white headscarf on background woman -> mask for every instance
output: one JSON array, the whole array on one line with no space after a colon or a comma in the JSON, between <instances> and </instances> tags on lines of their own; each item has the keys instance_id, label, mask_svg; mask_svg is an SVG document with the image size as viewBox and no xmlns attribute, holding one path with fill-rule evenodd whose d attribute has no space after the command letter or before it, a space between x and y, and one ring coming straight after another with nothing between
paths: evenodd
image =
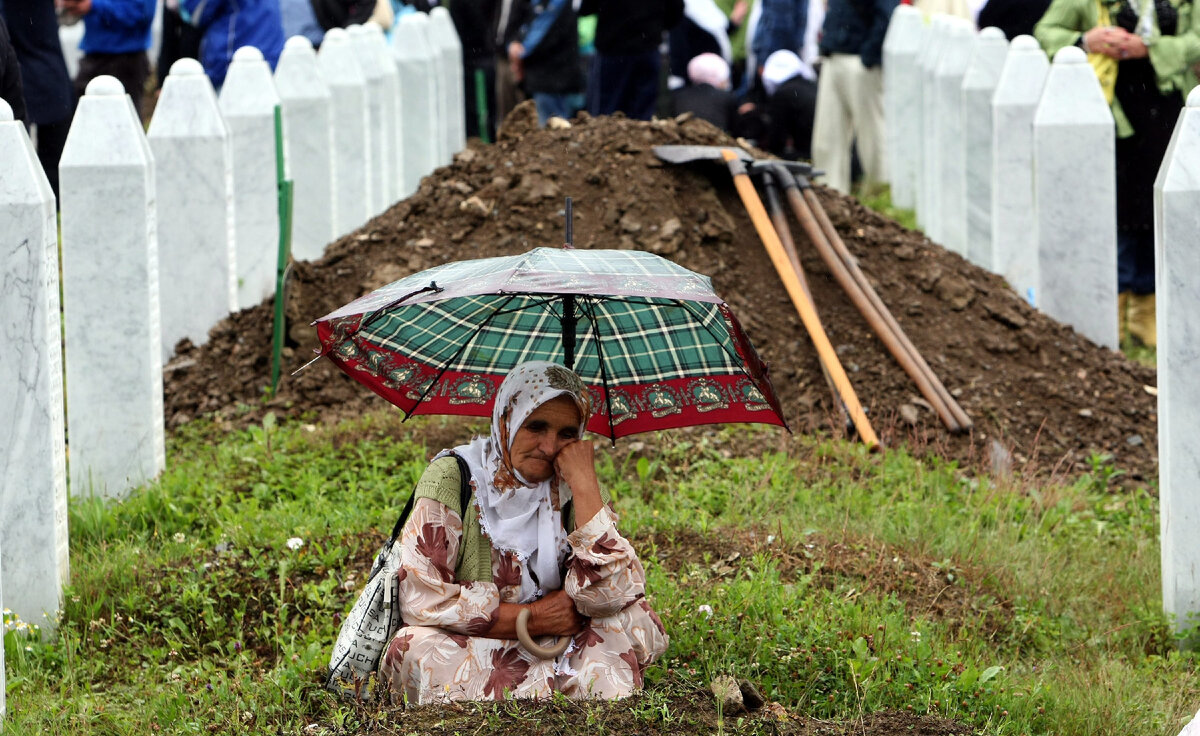
<instances>
[{"instance_id":1,"label":"white headscarf on background woman","mask_svg":"<svg viewBox=\"0 0 1200 736\"><path fill-rule=\"evenodd\" d=\"M580 378L572 371L560 365L542 361L529 361L513 368L500 386L494 404L490 436L477 438L452 450L466 461L471 471L475 502L479 510L482 529L496 549L514 554L521 563L521 589L518 602L526 603L562 586L560 568L569 550L560 512L554 509L549 495L557 477L538 483L529 483L512 464L510 453L513 438L531 413L546 402L561 396L571 398L579 410L581 420L579 431L580 438L591 415L590 395Z\"/></svg>"}]
</instances>

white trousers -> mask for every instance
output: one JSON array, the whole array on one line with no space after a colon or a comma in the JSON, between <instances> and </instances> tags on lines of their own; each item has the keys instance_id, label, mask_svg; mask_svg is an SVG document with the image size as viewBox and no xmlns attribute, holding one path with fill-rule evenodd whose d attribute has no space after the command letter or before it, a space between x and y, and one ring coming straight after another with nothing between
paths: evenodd
<instances>
[{"instance_id":1,"label":"white trousers","mask_svg":"<svg viewBox=\"0 0 1200 736\"><path fill-rule=\"evenodd\" d=\"M813 166L825 172L824 184L844 194L849 193L851 182L851 144L856 141L859 159L863 168L865 183L886 182L884 114L883 110L882 71L880 67L864 68L859 55L835 54L823 59L819 76L812 144Z\"/></svg>"}]
</instances>

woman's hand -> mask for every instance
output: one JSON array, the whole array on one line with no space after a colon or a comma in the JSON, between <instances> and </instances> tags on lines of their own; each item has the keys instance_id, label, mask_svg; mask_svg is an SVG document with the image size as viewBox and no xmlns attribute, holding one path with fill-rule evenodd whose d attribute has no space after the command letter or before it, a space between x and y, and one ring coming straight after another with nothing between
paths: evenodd
<instances>
[{"instance_id":1,"label":"woman's hand","mask_svg":"<svg viewBox=\"0 0 1200 736\"><path fill-rule=\"evenodd\" d=\"M1119 27L1111 26L1093 28L1085 33L1083 37L1084 49L1089 53L1098 53L1115 59L1138 58L1130 55L1129 47L1133 45L1133 41L1142 46L1142 55L1145 56L1145 47L1140 37L1130 33Z\"/></svg>"},{"instance_id":2,"label":"woman's hand","mask_svg":"<svg viewBox=\"0 0 1200 736\"><path fill-rule=\"evenodd\" d=\"M575 528L580 528L590 521L603 505L601 498L599 484L595 469L595 454L592 442L585 440L577 440L564 446L557 454L554 461L556 474L571 487L575 511Z\"/></svg>"},{"instance_id":3,"label":"woman's hand","mask_svg":"<svg viewBox=\"0 0 1200 736\"><path fill-rule=\"evenodd\" d=\"M1122 60L1144 58L1148 55L1148 48L1143 39L1136 34L1130 33L1126 33L1126 37L1118 44L1118 54L1117 58Z\"/></svg>"},{"instance_id":4,"label":"woman's hand","mask_svg":"<svg viewBox=\"0 0 1200 736\"><path fill-rule=\"evenodd\" d=\"M586 618L579 614L573 601L564 590L557 590L550 593L541 599L528 605L531 612L528 629L532 636L554 635L559 636L573 636L582 630L586 622Z\"/></svg>"}]
</instances>

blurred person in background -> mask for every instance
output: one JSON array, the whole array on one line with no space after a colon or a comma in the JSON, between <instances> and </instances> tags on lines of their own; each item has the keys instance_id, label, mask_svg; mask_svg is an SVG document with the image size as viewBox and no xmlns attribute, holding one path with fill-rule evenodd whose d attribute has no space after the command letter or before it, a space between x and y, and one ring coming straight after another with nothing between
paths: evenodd
<instances>
[{"instance_id":1,"label":"blurred person in background","mask_svg":"<svg viewBox=\"0 0 1200 736\"><path fill-rule=\"evenodd\" d=\"M1007 39L1011 40L1019 35L1032 35L1035 26L1050 5L1050 0L989 0L983 4L979 10L976 20L978 28L995 27L1003 31Z\"/></svg>"},{"instance_id":2,"label":"blurred person in background","mask_svg":"<svg viewBox=\"0 0 1200 736\"><path fill-rule=\"evenodd\" d=\"M518 34L518 39L509 44L509 62L516 80L522 84L527 94L534 99L538 111L539 124L545 126L550 117L571 118L584 106L584 81L579 60L579 42L577 17L571 0L533 0L529 5L531 15Z\"/></svg>"},{"instance_id":3,"label":"blurred person in background","mask_svg":"<svg viewBox=\"0 0 1200 736\"><path fill-rule=\"evenodd\" d=\"M151 31L156 9L156 0L57 0L60 13L82 19L85 31L79 48L83 53L74 83L76 95L81 96L89 82L97 76L108 75L118 79L132 99L135 109L141 112L144 87L149 74L149 62L147 54L151 39Z\"/></svg>"},{"instance_id":4,"label":"blurred person in background","mask_svg":"<svg viewBox=\"0 0 1200 736\"><path fill-rule=\"evenodd\" d=\"M791 51L781 50L773 53L764 64L762 78L763 87L767 96L766 106L767 135L764 147L775 155L791 160L812 158L811 141L815 116L817 92L816 71Z\"/></svg>"},{"instance_id":5,"label":"blurred person in background","mask_svg":"<svg viewBox=\"0 0 1200 736\"><path fill-rule=\"evenodd\" d=\"M729 66L733 61L732 46L729 38L730 20L713 0L685 0L683 18L668 32L668 51L669 65L668 90L676 90L688 84L688 63L701 54L709 53L720 56Z\"/></svg>"},{"instance_id":6,"label":"blurred person in background","mask_svg":"<svg viewBox=\"0 0 1200 736\"><path fill-rule=\"evenodd\" d=\"M683 15L683 0L581 0L579 15L597 15L595 44L596 52L587 80L587 110L594 115L608 115L619 111L633 119L650 120L657 106L661 62L659 52L664 32L674 27Z\"/></svg>"},{"instance_id":7,"label":"blurred person in background","mask_svg":"<svg viewBox=\"0 0 1200 736\"><path fill-rule=\"evenodd\" d=\"M689 112L728 133L733 133L737 117L738 100L731 91L730 65L721 57L713 53L703 53L690 60L687 66L688 85L671 92L671 115L677 115Z\"/></svg>"},{"instance_id":8,"label":"blurred person in background","mask_svg":"<svg viewBox=\"0 0 1200 736\"><path fill-rule=\"evenodd\" d=\"M886 180L884 122L882 95L882 46L885 33L898 0L829 0L820 43L821 61L812 138L813 166L825 172L825 184L847 195L851 186L851 146L855 145L862 164L865 187L870 188Z\"/></svg>"},{"instance_id":9,"label":"blurred person in background","mask_svg":"<svg viewBox=\"0 0 1200 736\"><path fill-rule=\"evenodd\" d=\"M235 51L244 46L252 46L259 50L273 70L284 45L284 37L278 0L180 0L181 15L201 32L200 60L215 89L220 89Z\"/></svg>"},{"instance_id":10,"label":"blurred person in background","mask_svg":"<svg viewBox=\"0 0 1200 736\"><path fill-rule=\"evenodd\" d=\"M36 145L38 158L57 200L59 193L58 165L75 106L75 97L58 34L59 25L52 0L9 0L0 7L0 19L7 23L12 48L18 63L26 111L23 116L27 125L36 126Z\"/></svg>"}]
</instances>

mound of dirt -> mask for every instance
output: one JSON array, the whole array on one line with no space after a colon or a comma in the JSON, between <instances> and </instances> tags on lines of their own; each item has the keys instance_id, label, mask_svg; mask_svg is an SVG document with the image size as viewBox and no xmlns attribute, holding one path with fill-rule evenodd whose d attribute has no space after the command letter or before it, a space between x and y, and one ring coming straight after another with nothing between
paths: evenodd
<instances>
[{"instance_id":1,"label":"mound of dirt","mask_svg":"<svg viewBox=\"0 0 1200 736\"><path fill-rule=\"evenodd\" d=\"M256 422L266 412L340 417L385 404L323 360L293 377L286 374L310 359L317 345L311 321L367 292L413 272L449 261L514 254L561 242L563 197L574 197L576 247L647 249L711 277L718 293L727 300L772 371L774 384L793 430L842 432L817 356L730 182L721 168L668 167L655 158L650 147L661 144L727 145L734 142L703 121L684 118L648 122L581 116L570 129L538 130L533 117L517 114L492 146L473 144L423 181L419 192L330 246L321 260L297 263L287 295L289 342L279 394L263 400L270 379L271 303L236 313L215 327L202 349L183 341L165 372L166 418L171 428L213 411L236 423ZM955 460L982 471L1071 474L1088 468L1088 456L1107 452L1135 483L1157 476L1154 371L1098 346L1029 307L996 276L847 198L818 187L819 197L843 239L899 323L976 424L971 435L950 436L835 282L799 228L792 225L819 313L856 390L883 442Z\"/></svg>"}]
</instances>

